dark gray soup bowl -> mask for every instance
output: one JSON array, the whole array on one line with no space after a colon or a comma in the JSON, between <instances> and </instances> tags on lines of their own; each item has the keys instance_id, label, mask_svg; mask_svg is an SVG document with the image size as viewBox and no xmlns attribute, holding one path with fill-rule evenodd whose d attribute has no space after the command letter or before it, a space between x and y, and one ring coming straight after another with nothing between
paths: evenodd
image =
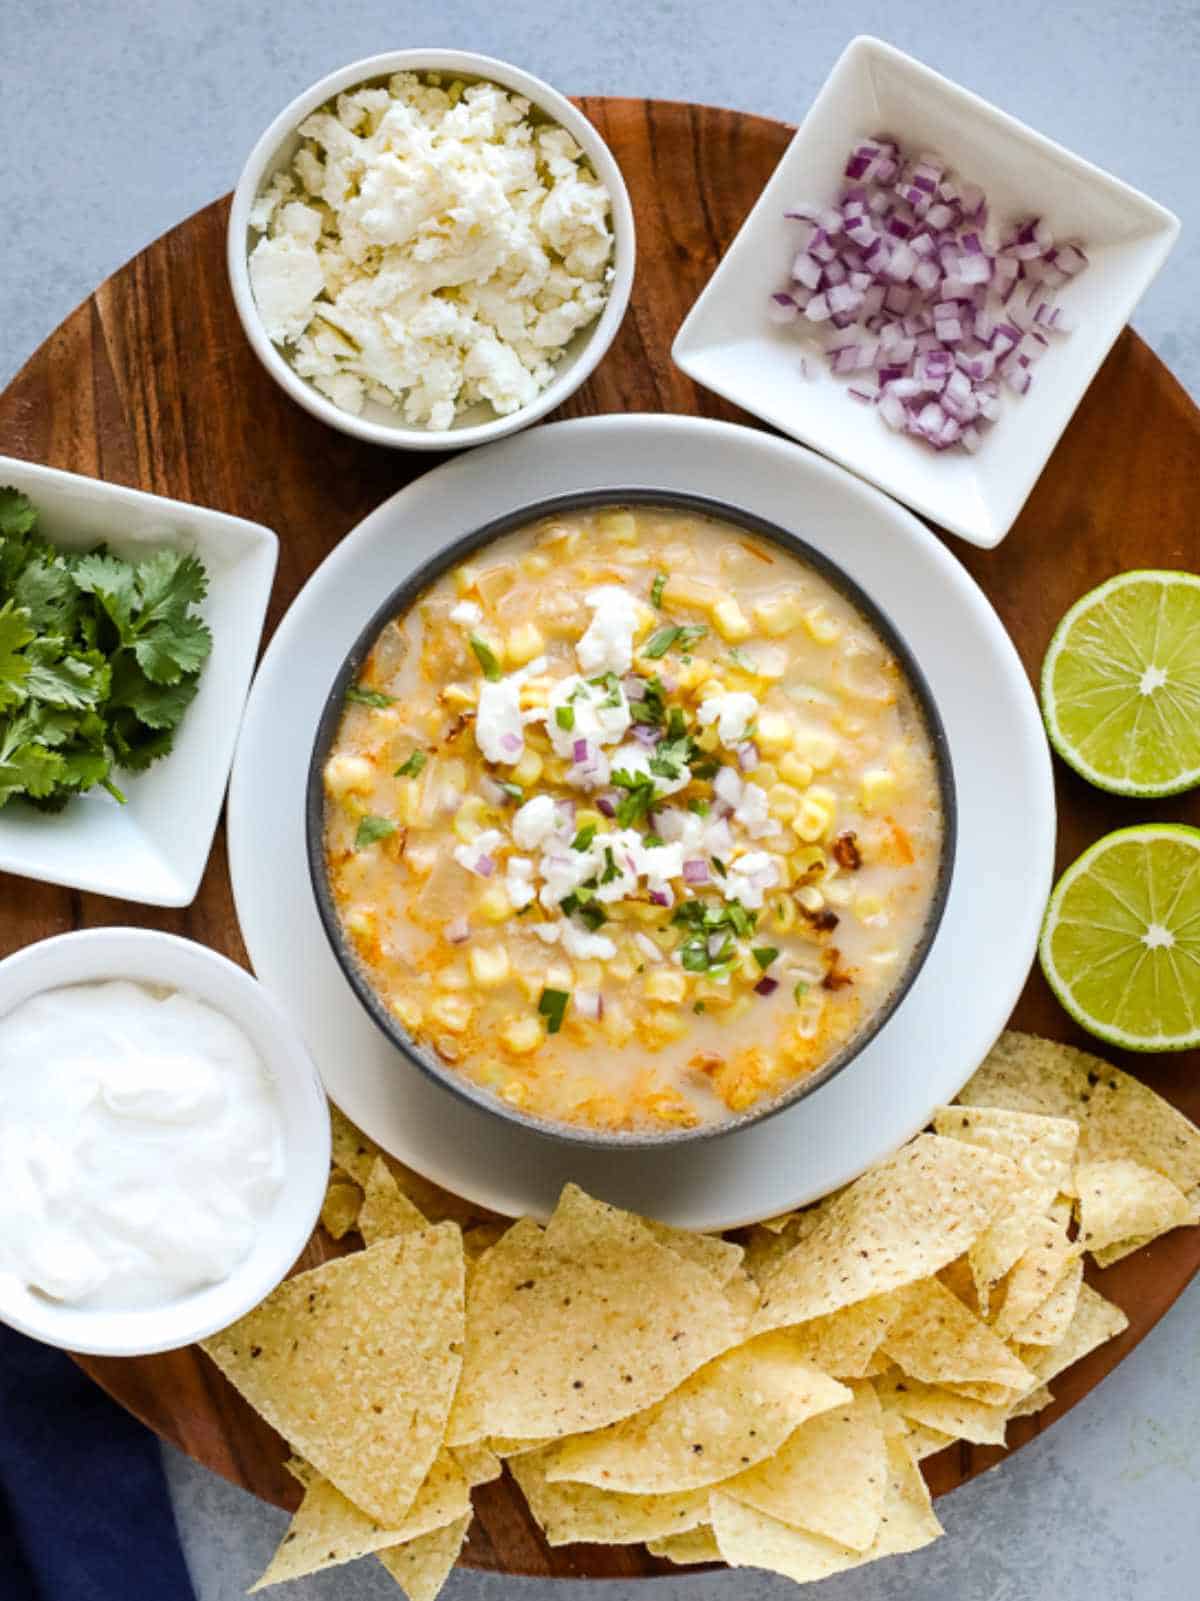
<instances>
[{"instance_id":1,"label":"dark gray soup bowl","mask_svg":"<svg viewBox=\"0 0 1200 1601\"><path fill-rule=\"evenodd\" d=\"M917 659L879 604L833 562L791 532L738 507L701 496L631 487L579 492L530 504L464 534L408 576L383 602L365 624L332 684L317 727L310 763L306 799L306 831L310 875L322 925L346 979L365 1010L403 1057L449 1092L496 1117L553 1140L597 1148L634 1149L716 1138L773 1116L799 1102L848 1068L901 1004L920 971L937 934L949 894L955 853L956 795L950 752L941 718ZM429 585L476 550L544 518L603 507L652 506L720 520L772 543L816 571L852 604L888 646L902 666L924 720L935 756L943 819L943 841L937 879L924 931L905 969L887 999L835 1057L773 1101L722 1122L693 1129L623 1133L583 1128L536 1118L511 1107L459 1073L412 1038L377 995L341 925L326 873L323 769L344 714L346 690L355 682L382 629L395 617L407 611Z\"/></svg>"}]
</instances>

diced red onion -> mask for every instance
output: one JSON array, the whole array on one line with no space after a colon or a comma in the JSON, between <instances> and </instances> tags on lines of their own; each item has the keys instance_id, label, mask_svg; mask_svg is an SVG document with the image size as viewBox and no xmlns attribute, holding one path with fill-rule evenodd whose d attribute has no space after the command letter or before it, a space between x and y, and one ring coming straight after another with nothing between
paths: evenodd
<instances>
[{"instance_id":1,"label":"diced red onion","mask_svg":"<svg viewBox=\"0 0 1200 1601\"><path fill-rule=\"evenodd\" d=\"M521 751L523 744L522 736L512 733L505 733L500 737L500 748L509 754L516 754Z\"/></svg>"},{"instance_id":2,"label":"diced red onion","mask_svg":"<svg viewBox=\"0 0 1200 1601\"><path fill-rule=\"evenodd\" d=\"M657 745L662 736L662 730L642 723L634 723L632 730L633 737L643 746L650 747Z\"/></svg>"},{"instance_id":3,"label":"diced red onion","mask_svg":"<svg viewBox=\"0 0 1200 1601\"><path fill-rule=\"evenodd\" d=\"M607 794L601 794L595 798L595 806L605 817L612 818L616 813L615 799Z\"/></svg>"},{"instance_id":4,"label":"diced red onion","mask_svg":"<svg viewBox=\"0 0 1200 1601\"><path fill-rule=\"evenodd\" d=\"M481 853L474 859L473 872L482 877L490 877L494 873L496 864L494 859L486 853Z\"/></svg>"},{"instance_id":5,"label":"diced red onion","mask_svg":"<svg viewBox=\"0 0 1200 1601\"><path fill-rule=\"evenodd\" d=\"M708 863L701 859L690 859L683 862L682 876L685 882L692 885L707 883L710 878L710 869Z\"/></svg>"},{"instance_id":6,"label":"diced red onion","mask_svg":"<svg viewBox=\"0 0 1200 1601\"><path fill-rule=\"evenodd\" d=\"M665 890L652 890L648 893L651 904L661 907L669 907L672 903L669 892Z\"/></svg>"},{"instance_id":7,"label":"diced red onion","mask_svg":"<svg viewBox=\"0 0 1200 1601\"><path fill-rule=\"evenodd\" d=\"M582 765L588 763L591 758L591 748L588 740L580 738L573 742L573 759L576 764Z\"/></svg>"},{"instance_id":8,"label":"diced red onion","mask_svg":"<svg viewBox=\"0 0 1200 1601\"><path fill-rule=\"evenodd\" d=\"M772 295L770 305L770 314L773 321L777 323L784 324L794 321L799 314L799 307L796 302L791 296L784 293L777 293Z\"/></svg>"},{"instance_id":9,"label":"diced red onion","mask_svg":"<svg viewBox=\"0 0 1200 1601\"><path fill-rule=\"evenodd\" d=\"M752 741L745 741L736 748L739 767L743 772L749 772L760 765L760 755L757 745Z\"/></svg>"},{"instance_id":10,"label":"diced red onion","mask_svg":"<svg viewBox=\"0 0 1200 1601\"><path fill-rule=\"evenodd\" d=\"M764 976L754 986L755 993L761 996L768 996L774 993L779 987L779 981L770 977Z\"/></svg>"}]
</instances>

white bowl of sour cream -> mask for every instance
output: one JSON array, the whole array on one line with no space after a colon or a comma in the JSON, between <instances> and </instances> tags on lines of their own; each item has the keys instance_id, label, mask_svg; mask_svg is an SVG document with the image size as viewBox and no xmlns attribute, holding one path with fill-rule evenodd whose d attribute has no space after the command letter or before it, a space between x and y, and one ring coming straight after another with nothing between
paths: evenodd
<instances>
[{"instance_id":1,"label":"white bowl of sour cream","mask_svg":"<svg viewBox=\"0 0 1200 1601\"><path fill-rule=\"evenodd\" d=\"M228 1325L254 1306L286 1275L305 1245L319 1212L328 1173L330 1138L327 1101L302 1038L263 987L249 973L202 945L157 931L103 927L42 940L0 962L0 1320L43 1342L89 1354L138 1355L184 1346Z\"/></svg>"}]
</instances>

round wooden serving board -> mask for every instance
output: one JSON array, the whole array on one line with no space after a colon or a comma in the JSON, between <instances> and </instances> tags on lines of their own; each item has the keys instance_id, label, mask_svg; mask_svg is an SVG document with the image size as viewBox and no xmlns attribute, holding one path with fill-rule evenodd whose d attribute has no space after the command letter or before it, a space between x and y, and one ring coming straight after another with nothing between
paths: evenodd
<instances>
[{"instance_id":1,"label":"round wooden serving board","mask_svg":"<svg viewBox=\"0 0 1200 1601\"><path fill-rule=\"evenodd\" d=\"M379 502L432 464L430 456L370 448L327 428L283 396L252 355L233 310L224 264L226 201L195 214L128 264L66 319L0 398L0 451L218 508L265 523L279 533L282 551L267 633L329 550ZM951 545L990 596L1034 676L1056 621L1081 592L1124 568L1196 566L1195 484L1200 483L1200 413L1145 345L1127 329L1097 377L1008 540L995 552ZM580 104L606 137L629 183L637 219L639 258L633 300L616 344L563 414L664 411L753 421L684 378L669 360L671 338L786 147L791 129L761 118L681 104L591 99ZM283 1469L284 1447L195 1348L140 1360L80 1360L106 1389L165 1438L233 1481L282 1506L295 1506L299 1490ZM234 913L221 834L196 902L183 912L163 911L0 877L0 955L72 927L135 922L184 934L246 962ZM1097 1283L1130 1317L1128 1332L1055 1381L1056 1402L1045 1413L1010 1425L1011 1443L1020 1446L1090 1391L1156 1323L1200 1267L1200 1229L1180 1230L1097 1277ZM463 1560L480 1567L519 1574L609 1577L676 1571L636 1548L546 1547L507 1477L475 1493L478 1516ZM1110 827L1156 818L1200 822L1200 796L1148 805L1103 796L1058 766L1061 866ZM1190 1116L1200 1121L1200 1054L1124 1062ZM1016 1025L1086 1045L1034 971L1015 1015ZM998 1461L1003 1452L961 1445L925 1464L935 1491L947 1491ZM315 1236L303 1260L312 1263L328 1254L328 1242ZM997 862L996 872L1021 874L1022 862ZM970 1006L970 995L947 997L947 1004Z\"/></svg>"}]
</instances>

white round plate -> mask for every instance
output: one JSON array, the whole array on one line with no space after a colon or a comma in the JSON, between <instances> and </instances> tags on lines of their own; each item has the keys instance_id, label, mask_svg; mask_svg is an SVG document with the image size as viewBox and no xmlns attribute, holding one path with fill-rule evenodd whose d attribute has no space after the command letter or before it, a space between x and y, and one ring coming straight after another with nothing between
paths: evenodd
<instances>
[{"instance_id":1,"label":"white round plate","mask_svg":"<svg viewBox=\"0 0 1200 1601\"><path fill-rule=\"evenodd\" d=\"M789 442L747 428L692 418L634 414L563 421L461 456L421 477L378 508L338 545L297 597L267 650L246 710L231 782L228 817L230 869L241 928L255 971L297 1021L334 1101L387 1151L441 1186L504 1215L547 1215L567 1179L619 1205L700 1230L732 1227L803 1204L846 1182L918 1131L936 1106L952 1098L987 1052L1012 1010L1032 961L1052 874L1055 824L1050 757L1033 693L1014 648L988 601L956 559L915 517L846 471ZM818 1091L777 1116L717 1140L642 1151L587 1150L523 1130L457 1099L407 1062L370 1021L340 971L320 925L305 861L304 790L314 733L327 691L348 649L382 597L449 541L507 511L563 492L634 486L687 491L737 504L792 530L829 556L874 597L909 643L927 677L947 730L958 790L958 847L951 891L940 931L914 986L888 1023L850 1066Z\"/></svg>"}]
</instances>

